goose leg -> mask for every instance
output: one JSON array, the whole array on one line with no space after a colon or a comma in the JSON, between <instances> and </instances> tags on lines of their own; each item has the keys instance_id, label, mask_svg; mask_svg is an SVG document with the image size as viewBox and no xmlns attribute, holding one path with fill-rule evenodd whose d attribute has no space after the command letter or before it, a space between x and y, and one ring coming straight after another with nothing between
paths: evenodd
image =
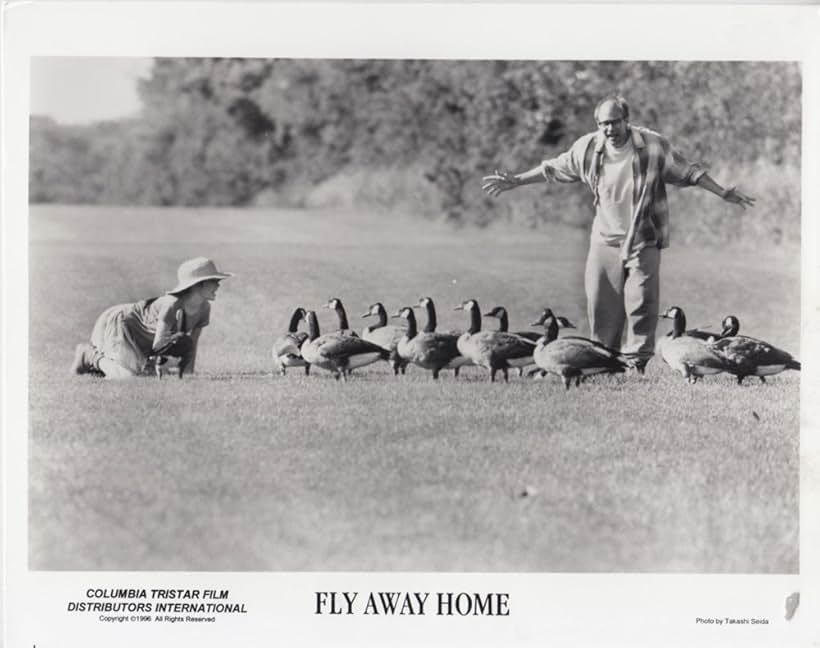
<instances>
[{"instance_id":1,"label":"goose leg","mask_svg":"<svg viewBox=\"0 0 820 648\"><path fill-rule=\"evenodd\" d=\"M437 368L432 370L432 375L434 380L437 380L438 378L439 373L440 369Z\"/></svg>"},{"instance_id":2,"label":"goose leg","mask_svg":"<svg viewBox=\"0 0 820 648\"><path fill-rule=\"evenodd\" d=\"M458 377L459 375L460 367L455 367L454 370L454 377Z\"/></svg>"},{"instance_id":3,"label":"goose leg","mask_svg":"<svg viewBox=\"0 0 820 648\"><path fill-rule=\"evenodd\" d=\"M310 364L306 364L305 367L305 374L306 376L310 374Z\"/></svg>"},{"instance_id":4,"label":"goose leg","mask_svg":"<svg viewBox=\"0 0 820 648\"><path fill-rule=\"evenodd\" d=\"M737 378L737 385L742 385L743 379L746 377L742 375L738 375Z\"/></svg>"},{"instance_id":5,"label":"goose leg","mask_svg":"<svg viewBox=\"0 0 820 648\"><path fill-rule=\"evenodd\" d=\"M766 380L764 376L760 375L759 378L761 382L762 383L766 384Z\"/></svg>"},{"instance_id":6,"label":"goose leg","mask_svg":"<svg viewBox=\"0 0 820 648\"><path fill-rule=\"evenodd\" d=\"M490 371L490 382L495 382L495 378L496 370L491 368Z\"/></svg>"},{"instance_id":7,"label":"goose leg","mask_svg":"<svg viewBox=\"0 0 820 648\"><path fill-rule=\"evenodd\" d=\"M567 391L570 389L570 385L571 381L570 377L565 375L562 375L562 381Z\"/></svg>"},{"instance_id":8,"label":"goose leg","mask_svg":"<svg viewBox=\"0 0 820 648\"><path fill-rule=\"evenodd\" d=\"M579 388L582 381L582 377L584 377L580 374L576 376L576 378L575 383L577 389L578 386Z\"/></svg>"}]
</instances>

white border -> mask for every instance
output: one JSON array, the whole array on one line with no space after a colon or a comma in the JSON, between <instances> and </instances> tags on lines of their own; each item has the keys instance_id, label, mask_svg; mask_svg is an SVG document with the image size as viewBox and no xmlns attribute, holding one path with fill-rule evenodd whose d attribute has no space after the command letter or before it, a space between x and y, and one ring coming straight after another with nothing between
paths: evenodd
<instances>
[{"instance_id":1,"label":"white border","mask_svg":"<svg viewBox=\"0 0 820 648\"><path fill-rule=\"evenodd\" d=\"M816 276L818 145L819 81L817 7L682 5L547 5L316 3L118 3L43 2L6 5L3 48L2 341L3 426L7 553L6 646L107 646L224 645L230 641L244 646L301 645L702 645L806 645L819 641L818 592L808 577L818 574L818 506L818 428L815 409L802 408L801 576L550 575L490 574L329 574L35 573L27 571L27 318L27 215L28 62L29 56L239 56L243 57L549 59L800 60L804 71L803 246L803 403L815 403L819 395L817 376ZM87 587L160 586L226 587L251 610L246 618L219 622L215 627L99 624L84 616L62 614L66 601L79 599ZM313 617L312 591L332 589L364 592L382 589L413 591L510 591L513 615L505 619L382 619ZM770 626L717 630L694 625L694 617L734 612L739 616L772 618ZM785 594L800 589L802 606L791 623L782 619Z\"/></svg>"}]
</instances>

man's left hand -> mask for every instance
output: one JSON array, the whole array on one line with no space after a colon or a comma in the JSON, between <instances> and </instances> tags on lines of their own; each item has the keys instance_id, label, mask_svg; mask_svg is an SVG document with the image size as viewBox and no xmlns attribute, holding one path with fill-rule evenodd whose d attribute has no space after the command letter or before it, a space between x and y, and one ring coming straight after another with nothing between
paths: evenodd
<instances>
[{"instance_id":1,"label":"man's left hand","mask_svg":"<svg viewBox=\"0 0 820 648\"><path fill-rule=\"evenodd\" d=\"M723 200L740 206L744 209L747 207L753 207L755 203L756 199L745 194L740 191L735 187L730 188L725 190L722 195Z\"/></svg>"}]
</instances>

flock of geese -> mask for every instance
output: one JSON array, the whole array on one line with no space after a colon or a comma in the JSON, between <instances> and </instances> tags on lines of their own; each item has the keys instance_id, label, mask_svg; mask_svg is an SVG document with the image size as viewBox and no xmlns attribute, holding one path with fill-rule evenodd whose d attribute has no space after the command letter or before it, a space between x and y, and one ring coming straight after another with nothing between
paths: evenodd
<instances>
[{"instance_id":1,"label":"flock of geese","mask_svg":"<svg viewBox=\"0 0 820 648\"><path fill-rule=\"evenodd\" d=\"M362 317L377 319L358 334L350 328L346 312L340 299L332 298L323 306L337 312L339 329L321 335L316 312L299 307L293 311L288 330L273 343L272 356L275 370L284 376L288 367L303 367L307 375L313 365L331 372L337 380L345 380L354 369L382 360L389 362L395 375L404 374L408 365L413 364L430 371L435 380L443 369L452 370L457 377L461 367L471 365L484 368L493 382L499 370L507 382L509 369L517 369L521 377L529 367L528 375L557 375L568 390L573 381L577 387L587 376L605 373L622 373L631 368L643 372L637 356L625 354L584 337L559 335L560 328L575 328L569 320L545 308L531 326L543 328L543 332L508 330L509 322L506 308L498 306L482 315L498 319L497 330L481 330L482 313L477 300L469 299L454 308L469 314L469 328L463 332L438 332L435 306L431 297L422 297L416 305L399 308L391 317L404 320L404 325L389 325L387 311L381 302L374 303ZM704 375L726 372L735 376L739 385L747 376L757 376L760 380L788 369L800 370L800 364L788 353L760 340L738 334L740 325L736 316L725 317L719 335L695 329L686 330L685 314L681 308L673 306L660 315L673 321L672 330L658 341L658 352L666 363L693 384ZM419 331L415 308L426 311L425 327ZM304 320L307 331L298 330Z\"/></svg>"}]
</instances>

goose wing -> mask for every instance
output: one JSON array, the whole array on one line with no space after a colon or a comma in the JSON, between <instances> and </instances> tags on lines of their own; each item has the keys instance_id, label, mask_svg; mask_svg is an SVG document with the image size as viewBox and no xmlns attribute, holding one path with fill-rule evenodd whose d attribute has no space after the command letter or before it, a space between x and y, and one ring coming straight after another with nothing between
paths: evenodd
<instances>
[{"instance_id":1,"label":"goose wing","mask_svg":"<svg viewBox=\"0 0 820 648\"><path fill-rule=\"evenodd\" d=\"M739 367L753 369L760 366L788 365L794 362L793 357L788 353L764 341L745 336L733 336L714 341L711 347L722 354L730 363Z\"/></svg>"},{"instance_id":2,"label":"goose wing","mask_svg":"<svg viewBox=\"0 0 820 648\"><path fill-rule=\"evenodd\" d=\"M418 334L415 346L415 361L421 364L436 366L443 366L459 356L460 354L457 344L458 337L447 333L433 333Z\"/></svg>"},{"instance_id":3,"label":"goose wing","mask_svg":"<svg viewBox=\"0 0 820 648\"><path fill-rule=\"evenodd\" d=\"M531 356L535 348L535 343L512 333L493 331L484 331L473 335L469 338L480 356L491 356L498 359L511 359Z\"/></svg>"},{"instance_id":4,"label":"goose wing","mask_svg":"<svg viewBox=\"0 0 820 648\"><path fill-rule=\"evenodd\" d=\"M687 365L722 370L727 370L727 360L723 355L716 352L712 346L696 338L684 335L676 338L665 338L662 348L662 356L667 363L673 366Z\"/></svg>"},{"instance_id":5,"label":"goose wing","mask_svg":"<svg viewBox=\"0 0 820 648\"><path fill-rule=\"evenodd\" d=\"M338 336L327 336L328 340L323 340L320 345L320 351L323 356L329 359L338 359L366 353L378 353L383 357L387 357L387 351L381 347L373 343L358 337L354 337L350 335L340 335ZM320 337L317 341L322 340Z\"/></svg>"},{"instance_id":6,"label":"goose wing","mask_svg":"<svg viewBox=\"0 0 820 648\"><path fill-rule=\"evenodd\" d=\"M619 371L626 369L627 365L619 358L619 354L613 350L592 340L579 337L567 337L557 339L543 348L556 364L564 364L580 369L603 368Z\"/></svg>"}]
</instances>

